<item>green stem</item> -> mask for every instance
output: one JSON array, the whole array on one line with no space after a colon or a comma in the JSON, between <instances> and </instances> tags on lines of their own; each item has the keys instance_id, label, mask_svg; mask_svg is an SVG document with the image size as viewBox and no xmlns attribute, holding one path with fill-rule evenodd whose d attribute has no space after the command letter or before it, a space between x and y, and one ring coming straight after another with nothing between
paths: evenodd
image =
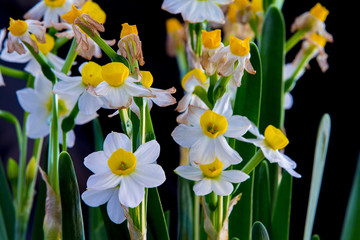
<instances>
[{"instance_id":1,"label":"green stem","mask_svg":"<svg viewBox=\"0 0 360 240\"><path fill-rule=\"evenodd\" d=\"M194 194L193 211L193 240L199 240L200 238L200 202L200 197Z\"/></svg>"},{"instance_id":2,"label":"green stem","mask_svg":"<svg viewBox=\"0 0 360 240\"><path fill-rule=\"evenodd\" d=\"M201 57L202 51L202 23L197 23L195 24L196 38L196 48L195 52L198 57Z\"/></svg>"},{"instance_id":3,"label":"green stem","mask_svg":"<svg viewBox=\"0 0 360 240\"><path fill-rule=\"evenodd\" d=\"M65 62L61 70L62 73L66 74L70 71L73 64L77 56L78 52L77 53L76 49L78 45L77 42L75 38L73 38L70 48L66 57Z\"/></svg>"},{"instance_id":4,"label":"green stem","mask_svg":"<svg viewBox=\"0 0 360 240\"><path fill-rule=\"evenodd\" d=\"M186 54L185 49L184 47L180 47L182 48L178 48L176 52L176 58L179 71L180 75L180 80L185 76L188 71L188 66Z\"/></svg>"},{"instance_id":5,"label":"green stem","mask_svg":"<svg viewBox=\"0 0 360 240\"><path fill-rule=\"evenodd\" d=\"M216 83L218 79L218 75L216 71L215 72L214 74L210 76L210 83L207 94L207 97L209 101L213 106L214 104L214 90Z\"/></svg>"},{"instance_id":6,"label":"green stem","mask_svg":"<svg viewBox=\"0 0 360 240\"><path fill-rule=\"evenodd\" d=\"M299 29L301 30L296 31L296 33L291 36L290 39L287 40L285 46L285 53L286 53L292 49L304 36L309 30L310 29L305 28L303 29Z\"/></svg>"},{"instance_id":7,"label":"green stem","mask_svg":"<svg viewBox=\"0 0 360 240\"><path fill-rule=\"evenodd\" d=\"M217 212L216 214L217 218L216 223L217 221L217 226L215 228L219 233L222 227L223 221L223 196L218 196L218 201Z\"/></svg>"},{"instance_id":8,"label":"green stem","mask_svg":"<svg viewBox=\"0 0 360 240\"><path fill-rule=\"evenodd\" d=\"M31 75L31 74L24 71L19 70L11 68L6 66L0 65L0 73L6 76L8 76L25 80L27 81Z\"/></svg>"},{"instance_id":9,"label":"green stem","mask_svg":"<svg viewBox=\"0 0 360 240\"><path fill-rule=\"evenodd\" d=\"M194 34L194 24L192 23L188 23L189 34L190 38L191 47L195 53L196 50L195 49Z\"/></svg>"},{"instance_id":10,"label":"green stem","mask_svg":"<svg viewBox=\"0 0 360 240\"><path fill-rule=\"evenodd\" d=\"M256 153L248 162L241 170L243 172L247 174L250 174L260 162L264 159L264 155L261 150L258 150Z\"/></svg>"},{"instance_id":11,"label":"green stem","mask_svg":"<svg viewBox=\"0 0 360 240\"><path fill-rule=\"evenodd\" d=\"M130 117L129 119L128 110L126 109L119 109L119 114L120 116L122 129L123 131L130 139L132 142L132 123Z\"/></svg>"}]
</instances>

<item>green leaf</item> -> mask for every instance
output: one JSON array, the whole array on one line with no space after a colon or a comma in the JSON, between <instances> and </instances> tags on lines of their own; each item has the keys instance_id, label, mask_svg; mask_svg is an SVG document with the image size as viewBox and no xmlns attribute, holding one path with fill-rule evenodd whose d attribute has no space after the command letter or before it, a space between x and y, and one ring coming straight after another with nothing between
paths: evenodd
<instances>
[{"instance_id":1,"label":"green leaf","mask_svg":"<svg viewBox=\"0 0 360 240\"><path fill-rule=\"evenodd\" d=\"M353 183L348 203L344 222L341 236L341 240L355 240L359 238L360 234L360 178L360 155L359 155Z\"/></svg>"},{"instance_id":2,"label":"green leaf","mask_svg":"<svg viewBox=\"0 0 360 240\"><path fill-rule=\"evenodd\" d=\"M81 208L80 196L76 176L71 157L67 152L62 152L59 157L59 185L61 202L61 206L62 214L61 212L62 224L62 234L61 232L62 239L71 239L76 240L85 239L83 220Z\"/></svg>"},{"instance_id":3,"label":"green leaf","mask_svg":"<svg viewBox=\"0 0 360 240\"><path fill-rule=\"evenodd\" d=\"M168 240L170 239L166 222L166 220L162 207L160 199L157 188L149 188L148 191L148 197L147 212L148 222L153 238L159 240Z\"/></svg>"},{"instance_id":4,"label":"green leaf","mask_svg":"<svg viewBox=\"0 0 360 240\"><path fill-rule=\"evenodd\" d=\"M102 216L100 207L93 207L89 208L89 235L91 240L106 240L108 239L106 234L107 234Z\"/></svg>"},{"instance_id":5,"label":"green leaf","mask_svg":"<svg viewBox=\"0 0 360 240\"><path fill-rule=\"evenodd\" d=\"M267 231L265 226L259 221L257 221L253 224L252 231L252 240L268 240L270 239Z\"/></svg>"},{"instance_id":6,"label":"green leaf","mask_svg":"<svg viewBox=\"0 0 360 240\"><path fill-rule=\"evenodd\" d=\"M257 126L259 122L261 94L262 78L262 73L260 57L257 47L254 43L250 44L251 63L256 72L254 75L244 72L244 74L241 87L237 88L237 91L234 108L234 115L240 115L245 116ZM234 206L232 213L230 216L229 229L229 234L230 238L235 236L241 239L250 239L251 234L252 218L253 178L253 173L251 173L249 180L241 184L237 192L243 193L241 201ZM236 169L241 169L251 158L256 152L256 147L242 142L236 141L235 148L241 155L243 159L242 163L233 167Z\"/></svg>"},{"instance_id":7,"label":"green leaf","mask_svg":"<svg viewBox=\"0 0 360 240\"><path fill-rule=\"evenodd\" d=\"M8 183L6 177L1 161L0 162L0 197L0 226L1 224L0 231L0 239L10 239L10 240L14 239L15 214L15 210L12 197Z\"/></svg>"},{"instance_id":8,"label":"green leaf","mask_svg":"<svg viewBox=\"0 0 360 240\"><path fill-rule=\"evenodd\" d=\"M279 187L277 196L272 217L271 224L271 239L282 240L288 240L289 238L290 213L291 201L292 177L288 172L284 171L282 177Z\"/></svg>"},{"instance_id":9,"label":"green leaf","mask_svg":"<svg viewBox=\"0 0 360 240\"><path fill-rule=\"evenodd\" d=\"M311 184L306 217L304 235L304 240L310 240L311 238L314 221L315 218L317 205L321 187L322 180L326 159L327 150L330 136L331 121L329 115L325 114L322 118L319 127L317 136L317 140L315 150L313 167Z\"/></svg>"},{"instance_id":10,"label":"green leaf","mask_svg":"<svg viewBox=\"0 0 360 240\"><path fill-rule=\"evenodd\" d=\"M316 234L312 236L311 240L320 240L320 236Z\"/></svg>"},{"instance_id":11,"label":"green leaf","mask_svg":"<svg viewBox=\"0 0 360 240\"><path fill-rule=\"evenodd\" d=\"M193 236L193 212L192 195L193 197L192 185L191 181L188 180L181 177L178 177L178 230L177 228L178 234L178 239L180 240L184 240L191 239Z\"/></svg>"},{"instance_id":12,"label":"green leaf","mask_svg":"<svg viewBox=\"0 0 360 240\"><path fill-rule=\"evenodd\" d=\"M17 118L12 114L11 113L6 111L0 110L0 118L2 118L8 122L13 124L15 127L16 132L18 141L19 148L21 148L22 138L22 132L20 124Z\"/></svg>"}]
</instances>

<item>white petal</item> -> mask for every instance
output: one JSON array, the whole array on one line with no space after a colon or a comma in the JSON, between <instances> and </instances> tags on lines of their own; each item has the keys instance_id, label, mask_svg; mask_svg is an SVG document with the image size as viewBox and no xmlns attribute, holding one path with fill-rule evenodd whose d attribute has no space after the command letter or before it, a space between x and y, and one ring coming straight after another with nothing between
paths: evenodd
<instances>
[{"instance_id":1,"label":"white petal","mask_svg":"<svg viewBox=\"0 0 360 240\"><path fill-rule=\"evenodd\" d=\"M27 12L26 13L25 12L24 19L32 19L39 20L43 17L45 12L47 8L47 6L44 1L40 1L35 5Z\"/></svg>"},{"instance_id":2,"label":"white petal","mask_svg":"<svg viewBox=\"0 0 360 240\"><path fill-rule=\"evenodd\" d=\"M112 221L117 224L119 224L123 222L126 218L124 214L124 210L120 203L118 195L118 189L114 191L111 197L108 202L107 207L107 212L110 219Z\"/></svg>"},{"instance_id":3,"label":"white petal","mask_svg":"<svg viewBox=\"0 0 360 240\"><path fill-rule=\"evenodd\" d=\"M160 146L156 140L152 140L150 141L145 143L139 146L137 150L135 151L134 155L136 156L138 165L149 164L155 162L159 156L160 152Z\"/></svg>"},{"instance_id":4,"label":"white petal","mask_svg":"<svg viewBox=\"0 0 360 240\"><path fill-rule=\"evenodd\" d=\"M128 207L133 208L139 205L142 200L143 200L145 192L144 187L137 183L130 175L127 176L123 177L120 187L119 192L119 196L120 202L124 205Z\"/></svg>"},{"instance_id":5,"label":"white petal","mask_svg":"<svg viewBox=\"0 0 360 240\"><path fill-rule=\"evenodd\" d=\"M138 183L138 184L148 188L151 188L160 186L165 180L166 179L164 171L160 165L156 164L147 164L145 165L137 165L135 171L131 174L131 178Z\"/></svg>"},{"instance_id":6,"label":"white petal","mask_svg":"<svg viewBox=\"0 0 360 240\"><path fill-rule=\"evenodd\" d=\"M217 195L224 196L230 195L233 190L233 186L230 182L222 180L221 181L221 177L220 179L214 180L211 181L211 187L212 189Z\"/></svg>"},{"instance_id":7,"label":"white petal","mask_svg":"<svg viewBox=\"0 0 360 240\"><path fill-rule=\"evenodd\" d=\"M36 58L31 58L29 62L28 62L24 68L24 71L28 72L34 76L38 75L39 73L42 74L41 67L39 63L34 59Z\"/></svg>"},{"instance_id":8,"label":"white petal","mask_svg":"<svg viewBox=\"0 0 360 240\"><path fill-rule=\"evenodd\" d=\"M76 117L75 119L75 123L78 125L82 125L87 123L91 121L97 117L98 116L96 112L90 113L92 114L87 114L83 112L80 111Z\"/></svg>"},{"instance_id":9,"label":"white petal","mask_svg":"<svg viewBox=\"0 0 360 240\"><path fill-rule=\"evenodd\" d=\"M224 134L224 136L233 138L237 138L236 139L242 136L249 130L251 126L251 122L245 117L243 117L239 115L233 115L228 121L228 126L227 130Z\"/></svg>"},{"instance_id":10,"label":"white petal","mask_svg":"<svg viewBox=\"0 0 360 240\"><path fill-rule=\"evenodd\" d=\"M214 161L216 156L215 153L216 153L216 149L215 139L211 139L205 135L201 137L191 146L189 153L190 157L190 161L192 161L201 164L208 164ZM221 159L218 160L222 161Z\"/></svg>"},{"instance_id":11,"label":"white petal","mask_svg":"<svg viewBox=\"0 0 360 240\"><path fill-rule=\"evenodd\" d=\"M176 111L180 112L184 112L188 107L190 103L192 95L192 93L186 93L178 103L176 110Z\"/></svg>"},{"instance_id":12,"label":"white petal","mask_svg":"<svg viewBox=\"0 0 360 240\"><path fill-rule=\"evenodd\" d=\"M87 189L81 196L82 200L89 206L94 207L96 207L106 203L110 198L112 195L114 191L114 189L97 190Z\"/></svg>"},{"instance_id":13,"label":"white petal","mask_svg":"<svg viewBox=\"0 0 360 240\"><path fill-rule=\"evenodd\" d=\"M218 99L212 111L213 111L221 115L223 115L226 119L230 119L231 115L232 117L233 112L230 99L230 95L227 93L226 93L219 99Z\"/></svg>"},{"instance_id":14,"label":"white petal","mask_svg":"<svg viewBox=\"0 0 360 240\"><path fill-rule=\"evenodd\" d=\"M190 0L164 0L163 4L162 5L162 9L167 11L173 14L176 14L181 12L184 7L185 6L190 2L192 1Z\"/></svg>"},{"instance_id":15,"label":"white petal","mask_svg":"<svg viewBox=\"0 0 360 240\"><path fill-rule=\"evenodd\" d=\"M72 148L75 144L75 134L73 130L72 130L66 133L66 143L68 148ZM63 135L61 130L59 133L59 143L62 144L63 142ZM61 129L60 125L59 124L59 129Z\"/></svg>"},{"instance_id":16,"label":"white petal","mask_svg":"<svg viewBox=\"0 0 360 240\"><path fill-rule=\"evenodd\" d=\"M34 139L44 137L48 135L49 133L49 126L47 122L47 117L48 117L47 113L41 112L34 112L29 114L27 119L26 126L26 133L29 138L33 138Z\"/></svg>"},{"instance_id":17,"label":"white petal","mask_svg":"<svg viewBox=\"0 0 360 240\"><path fill-rule=\"evenodd\" d=\"M171 105L176 103L176 99L170 94L172 94L176 92L176 90L175 88L171 88L167 90L162 90L154 88L151 88L152 93L157 97L150 99L157 105L161 107L163 107Z\"/></svg>"},{"instance_id":18,"label":"white petal","mask_svg":"<svg viewBox=\"0 0 360 240\"><path fill-rule=\"evenodd\" d=\"M79 108L80 112L82 112L86 114L94 114L97 110L103 106L103 98L101 97L95 96L86 91L80 96L78 103Z\"/></svg>"},{"instance_id":19,"label":"white petal","mask_svg":"<svg viewBox=\"0 0 360 240\"><path fill-rule=\"evenodd\" d=\"M65 62L65 60L50 52L46 55L46 56L49 60L54 66L54 67L57 71L61 71L62 68ZM73 64L74 65L76 62L73 63ZM69 74L70 76L70 73Z\"/></svg>"},{"instance_id":20,"label":"white petal","mask_svg":"<svg viewBox=\"0 0 360 240\"><path fill-rule=\"evenodd\" d=\"M285 93L284 108L287 110L291 109L291 108L293 104L293 99L292 95L288 92Z\"/></svg>"},{"instance_id":21,"label":"white petal","mask_svg":"<svg viewBox=\"0 0 360 240\"><path fill-rule=\"evenodd\" d=\"M200 126L200 121L201 115L207 110L202 108L190 105L188 109L188 118L189 124L196 126Z\"/></svg>"},{"instance_id":22,"label":"white petal","mask_svg":"<svg viewBox=\"0 0 360 240\"><path fill-rule=\"evenodd\" d=\"M225 170L227 171L223 171L221 176L220 178L226 181L234 183L238 183L243 182L249 178L249 175L246 174L241 171L237 170Z\"/></svg>"},{"instance_id":23,"label":"white petal","mask_svg":"<svg viewBox=\"0 0 360 240\"><path fill-rule=\"evenodd\" d=\"M175 128L171 135L176 143L180 145L181 146L189 148L189 147L193 146L196 141L201 137L204 135L201 128L197 127L188 126L184 124L181 124Z\"/></svg>"},{"instance_id":24,"label":"white petal","mask_svg":"<svg viewBox=\"0 0 360 240\"><path fill-rule=\"evenodd\" d=\"M73 76L72 81L59 81L56 83L55 83L53 91L58 94L71 95L77 98L85 91L85 88L83 84L82 85L81 77L74 77Z\"/></svg>"},{"instance_id":25,"label":"white petal","mask_svg":"<svg viewBox=\"0 0 360 240\"><path fill-rule=\"evenodd\" d=\"M92 189L101 190L111 188L118 186L122 178L122 177L119 176L114 174L111 172L106 172L104 173L94 174L89 177L87 183L87 187Z\"/></svg>"},{"instance_id":26,"label":"white petal","mask_svg":"<svg viewBox=\"0 0 360 240\"><path fill-rule=\"evenodd\" d=\"M211 180L205 178L194 185L193 190L197 196L203 196L208 194L212 192L211 184Z\"/></svg>"},{"instance_id":27,"label":"white petal","mask_svg":"<svg viewBox=\"0 0 360 240\"><path fill-rule=\"evenodd\" d=\"M199 168L187 165L184 165L177 167L174 171L180 176L186 179L194 181L199 181L203 179L203 174L201 170Z\"/></svg>"},{"instance_id":28,"label":"white petal","mask_svg":"<svg viewBox=\"0 0 360 240\"><path fill-rule=\"evenodd\" d=\"M27 112L38 112L36 113L44 112L44 105L42 102L42 98L38 95L34 89L30 88L27 88L23 89L16 91L16 94L19 102L22 108Z\"/></svg>"},{"instance_id":29,"label":"white petal","mask_svg":"<svg viewBox=\"0 0 360 240\"><path fill-rule=\"evenodd\" d=\"M217 158L222 162L226 162L232 164L237 164L241 162L243 160L242 159L237 151L230 147L225 138L226 137L220 136L219 135L216 139L215 148L215 153Z\"/></svg>"},{"instance_id":30,"label":"white petal","mask_svg":"<svg viewBox=\"0 0 360 240\"><path fill-rule=\"evenodd\" d=\"M154 97L154 96L151 91L147 88L141 85L136 84L134 83L128 78L127 80L126 78L124 85L122 86L125 90L130 96L148 97Z\"/></svg>"},{"instance_id":31,"label":"white petal","mask_svg":"<svg viewBox=\"0 0 360 240\"><path fill-rule=\"evenodd\" d=\"M108 159L112 154L112 153L120 148L121 148L129 152L131 152L131 143L130 139L124 134L122 133L110 132L106 137L104 141L104 145L103 147L105 155Z\"/></svg>"},{"instance_id":32,"label":"white petal","mask_svg":"<svg viewBox=\"0 0 360 240\"><path fill-rule=\"evenodd\" d=\"M109 172L110 170L107 163L107 159L104 153L104 151L98 151L90 154L86 157L84 159L84 165L90 170L94 173L102 173Z\"/></svg>"}]
</instances>

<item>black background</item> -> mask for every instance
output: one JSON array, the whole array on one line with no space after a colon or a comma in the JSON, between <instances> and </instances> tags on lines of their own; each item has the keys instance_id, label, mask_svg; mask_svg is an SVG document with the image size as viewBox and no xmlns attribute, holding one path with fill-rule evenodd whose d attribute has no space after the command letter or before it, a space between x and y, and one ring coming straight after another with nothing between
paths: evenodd
<instances>
[{"instance_id":1,"label":"black background","mask_svg":"<svg viewBox=\"0 0 360 240\"><path fill-rule=\"evenodd\" d=\"M286 149L286 153L299 164L296 170L302 175L302 179L294 179L293 185L290 239L302 239L310 185L314 151L318 124L324 113L329 113L332 121L332 129L327 160L313 233L319 234L322 239L339 239L359 150L359 107L357 66L358 58L356 33L358 20L354 20L356 16L351 10L354 6L345 5L336 1L321 1L330 11L325 27L334 37L334 43L326 45L330 69L325 73L321 72L315 60L310 62L311 70L305 73L292 92L294 103L292 109L286 112L285 127L290 143ZM174 16L160 9L163 1L119 1L108 1L97 1L107 14L105 26L106 32L100 35L105 39L119 39L122 23L136 24L143 47L145 64L141 69L151 71L154 77L153 87L164 88L175 86L178 91L174 96L180 101L182 94L176 60L167 56L165 52L165 19ZM157 139L161 146L161 153L158 163L163 166L168 180L159 188L164 210L171 210L171 231L173 235L176 230L176 191L177 177L172 170L177 167L179 159L178 146L169 135L177 125L175 121L177 114L174 110L175 106L160 108L155 106L151 112ZM92 124L75 127L77 140L75 146L69 152L73 159L81 193L86 189L86 181L91 172L83 165L83 158L93 151ZM0 87L0 109L12 112L22 120L22 110L17 101L15 91L26 86L24 80L5 77L6 87ZM18 154L15 131L12 125L0 119L0 156L5 163L10 156L17 159ZM0 0L0 27L8 27L8 17L19 18L37 2L28 1ZM312 0L298 1L286 0L283 9L288 39L290 35L289 29L295 17L310 9L317 2ZM105 134L114 131L121 132L120 120L117 116L109 120L106 116L111 112L106 110L100 110L99 115ZM287 62L291 61L299 48L299 44L287 54ZM95 62L102 64L108 63L109 59L105 56ZM60 52L60 56L65 57L67 51L65 46L64 52ZM77 76L77 66L72 71ZM14 63L7 66L21 67ZM83 62L80 57L76 61Z\"/></svg>"}]
</instances>

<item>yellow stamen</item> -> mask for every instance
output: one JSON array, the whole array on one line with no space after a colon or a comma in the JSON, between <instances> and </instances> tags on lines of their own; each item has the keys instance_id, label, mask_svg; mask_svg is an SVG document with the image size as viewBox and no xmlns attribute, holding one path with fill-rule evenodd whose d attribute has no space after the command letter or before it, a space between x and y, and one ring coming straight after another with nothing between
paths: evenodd
<instances>
[{"instance_id":1,"label":"yellow stamen","mask_svg":"<svg viewBox=\"0 0 360 240\"><path fill-rule=\"evenodd\" d=\"M315 33L311 34L311 37L310 37L312 41L316 42L318 44L323 47L325 47L327 40L326 38L319 34Z\"/></svg>"},{"instance_id":2,"label":"yellow stamen","mask_svg":"<svg viewBox=\"0 0 360 240\"><path fill-rule=\"evenodd\" d=\"M102 10L98 4L90 0L86 2L85 2L83 6L81 7L81 11L84 13L89 14L91 18L98 22L102 24L104 24L106 20L106 13Z\"/></svg>"},{"instance_id":3,"label":"yellow stamen","mask_svg":"<svg viewBox=\"0 0 360 240\"><path fill-rule=\"evenodd\" d=\"M120 148L119 150L114 151L110 157L107 162L109 167L112 172L113 173L117 175L124 175L129 174L134 171L136 166L137 160L136 156L132 153Z\"/></svg>"},{"instance_id":4,"label":"yellow stamen","mask_svg":"<svg viewBox=\"0 0 360 240\"><path fill-rule=\"evenodd\" d=\"M114 87L118 87L122 85L125 81L129 75L129 70L123 63L117 62L112 62L102 66L102 76L104 81L105 81L110 85Z\"/></svg>"},{"instance_id":5,"label":"yellow stamen","mask_svg":"<svg viewBox=\"0 0 360 240\"><path fill-rule=\"evenodd\" d=\"M250 43L249 45L250 37L248 37L244 40L239 39L233 36L230 36L230 50L232 54L242 57L247 55L248 53L249 55L250 47Z\"/></svg>"},{"instance_id":6,"label":"yellow stamen","mask_svg":"<svg viewBox=\"0 0 360 240\"><path fill-rule=\"evenodd\" d=\"M151 73L152 72L146 71L140 71L140 72L142 76L142 80L141 78L142 85L148 88L150 88L152 86L153 82L153 77Z\"/></svg>"},{"instance_id":7,"label":"yellow stamen","mask_svg":"<svg viewBox=\"0 0 360 240\"><path fill-rule=\"evenodd\" d=\"M122 30L120 34L120 38L122 38L130 34L134 34L138 35L138 31L136 25L129 25L128 23L124 23L123 25L122 23Z\"/></svg>"},{"instance_id":8,"label":"yellow stamen","mask_svg":"<svg viewBox=\"0 0 360 240\"><path fill-rule=\"evenodd\" d=\"M26 33L27 29L28 29L28 25L25 21L21 20L15 20L11 18L10 19L8 30L11 32L12 35L17 36L21 36Z\"/></svg>"},{"instance_id":9,"label":"yellow stamen","mask_svg":"<svg viewBox=\"0 0 360 240\"><path fill-rule=\"evenodd\" d=\"M205 135L211 138L215 138L219 135L221 135L225 133L227 129L228 124L227 119L223 116L210 110L206 110L201 116L200 119L200 125Z\"/></svg>"},{"instance_id":10,"label":"yellow stamen","mask_svg":"<svg viewBox=\"0 0 360 240\"><path fill-rule=\"evenodd\" d=\"M61 18L62 18L68 22L68 23L73 24L76 18L80 16L80 15L84 13L84 12L76 8L75 5L72 5L72 10L69 11L61 16Z\"/></svg>"},{"instance_id":11,"label":"yellow stamen","mask_svg":"<svg viewBox=\"0 0 360 240\"><path fill-rule=\"evenodd\" d=\"M271 125L269 125L265 130L264 137L265 135L265 141L269 147L270 147L274 150L282 149L288 145L289 141L285 135L283 134L281 130Z\"/></svg>"},{"instance_id":12,"label":"yellow stamen","mask_svg":"<svg viewBox=\"0 0 360 240\"><path fill-rule=\"evenodd\" d=\"M183 27L179 20L175 18L170 18L166 20L166 29L167 33L173 33L183 28Z\"/></svg>"},{"instance_id":13,"label":"yellow stamen","mask_svg":"<svg viewBox=\"0 0 360 240\"><path fill-rule=\"evenodd\" d=\"M262 12L263 10L263 0L252 0L251 3L251 11L254 13L258 12Z\"/></svg>"},{"instance_id":14,"label":"yellow stamen","mask_svg":"<svg viewBox=\"0 0 360 240\"><path fill-rule=\"evenodd\" d=\"M206 82L207 78L205 74L201 69L197 68L195 68L187 73L183 78L181 82L183 89L185 89L185 84L191 76L195 76L196 79L202 84Z\"/></svg>"},{"instance_id":15,"label":"yellow stamen","mask_svg":"<svg viewBox=\"0 0 360 240\"><path fill-rule=\"evenodd\" d=\"M69 110L68 109L64 100L60 99L58 99L58 114L59 116L63 116L67 115ZM52 111L52 98L53 100L52 96L46 104L47 109L49 113Z\"/></svg>"},{"instance_id":16,"label":"yellow stamen","mask_svg":"<svg viewBox=\"0 0 360 240\"><path fill-rule=\"evenodd\" d=\"M208 32L204 30L202 30L202 41L205 48L210 49L214 49L219 47L221 43L221 30L219 29L218 29Z\"/></svg>"},{"instance_id":17,"label":"yellow stamen","mask_svg":"<svg viewBox=\"0 0 360 240\"><path fill-rule=\"evenodd\" d=\"M45 4L50 7L59 7L63 6L66 1L67 0L44 0Z\"/></svg>"},{"instance_id":18,"label":"yellow stamen","mask_svg":"<svg viewBox=\"0 0 360 240\"><path fill-rule=\"evenodd\" d=\"M314 7L309 10L311 11L309 11L311 15L323 22L325 21L329 13L329 11L319 3L317 3Z\"/></svg>"},{"instance_id":19,"label":"yellow stamen","mask_svg":"<svg viewBox=\"0 0 360 240\"><path fill-rule=\"evenodd\" d=\"M216 178L217 177L221 174L223 167L223 163L216 158L215 161L209 164L203 164L199 165L200 169L206 177L212 178Z\"/></svg>"},{"instance_id":20,"label":"yellow stamen","mask_svg":"<svg viewBox=\"0 0 360 240\"><path fill-rule=\"evenodd\" d=\"M30 35L31 39L32 39L36 42L39 49L45 56L52 50L55 44L55 42L54 38L50 35L46 33L45 36L46 42L44 43L39 43L34 34L32 34Z\"/></svg>"},{"instance_id":21,"label":"yellow stamen","mask_svg":"<svg viewBox=\"0 0 360 240\"><path fill-rule=\"evenodd\" d=\"M95 87L100 83L103 81L104 81L102 75L102 67L96 63L91 61L88 62L88 63L83 66L81 73L82 77L82 81L85 86L88 86L89 84L93 87Z\"/></svg>"}]
</instances>

